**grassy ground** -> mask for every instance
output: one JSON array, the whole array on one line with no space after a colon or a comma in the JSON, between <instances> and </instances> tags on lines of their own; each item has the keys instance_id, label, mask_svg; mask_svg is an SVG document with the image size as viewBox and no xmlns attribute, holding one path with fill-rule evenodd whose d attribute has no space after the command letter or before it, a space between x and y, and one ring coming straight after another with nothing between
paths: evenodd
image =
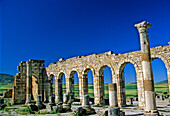
<instances>
[{"instance_id":1,"label":"grassy ground","mask_svg":"<svg viewBox=\"0 0 170 116\"><path fill-rule=\"evenodd\" d=\"M125 83L125 87L126 97L133 97L137 96L137 88L136 84L131 83L127 83L126 85ZM165 92L169 93L168 83L156 83L155 86L155 90L157 94L163 94L163 92ZM13 85L12 83L4 84L5 83L0 83L0 94L2 94L6 89L10 89L14 86ZM91 98L94 97L94 88L93 84L89 84L88 87L88 93ZM79 86L78 84L74 84L74 94L75 96L79 96ZM109 97L108 90L108 84L105 84L105 88L104 86L105 92L105 98L108 98ZM64 82L62 86L63 90L63 93L67 92L66 91L66 86ZM53 86L54 88L54 85ZM54 93L54 90L53 91Z\"/></svg>"},{"instance_id":2,"label":"grassy ground","mask_svg":"<svg viewBox=\"0 0 170 116\"><path fill-rule=\"evenodd\" d=\"M128 83L126 84L125 85L125 89L126 97L137 97L138 92L137 91L137 84L133 83ZM168 84L169 83L157 83L156 82L155 87L156 94L163 94L163 92L165 92L169 93ZM93 98L94 96L94 88L93 84L88 84L88 91L89 97ZM78 84L74 84L74 94L76 97L79 96L79 86ZM105 90L105 98L109 98L108 85L109 84L105 84L104 88ZM66 89L65 84L63 84L63 93L65 93Z\"/></svg>"},{"instance_id":3,"label":"grassy ground","mask_svg":"<svg viewBox=\"0 0 170 116\"><path fill-rule=\"evenodd\" d=\"M10 89L13 87L13 83L9 83L5 84L7 83L3 84L5 83L0 83L0 94L2 94L5 90Z\"/></svg>"}]
</instances>

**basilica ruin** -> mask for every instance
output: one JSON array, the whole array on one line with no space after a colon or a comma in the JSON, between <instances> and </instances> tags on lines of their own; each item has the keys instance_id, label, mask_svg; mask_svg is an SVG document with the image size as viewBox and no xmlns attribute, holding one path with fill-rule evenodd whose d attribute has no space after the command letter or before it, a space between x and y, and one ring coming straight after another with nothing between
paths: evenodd
<instances>
[{"instance_id":1,"label":"basilica ruin","mask_svg":"<svg viewBox=\"0 0 170 116\"><path fill-rule=\"evenodd\" d=\"M167 70L168 81L169 85L169 91L170 89L170 43L166 46L158 46L150 49L149 44L146 40L148 39L148 28L151 26L145 22L138 25L135 25L138 30L140 35L140 39L143 38L145 39L141 41L141 48L143 45L143 50L135 51L130 52L122 54L116 54L111 51L99 54L94 54L86 56L79 56L67 59L62 58L58 61L50 64L48 67L44 67L44 60L35 60L31 59L28 61L22 61L17 68L19 72L14 78L14 87L12 93L12 102L15 104L26 104L32 101L36 101L38 95L41 96L41 101L49 103L49 97L52 96L52 77L55 76L55 103L63 101L62 86L62 76L65 75L66 85L66 92L70 93L71 99L75 100L74 99L74 73L77 72L79 81L79 95L80 103L82 103L82 96L88 94L88 78L87 74L90 69L93 75L94 91L94 104L99 105L104 105L104 78L103 73L106 66L110 67L112 74L112 82L115 85L109 85L112 91L116 91L117 96L115 97L113 96L117 101L119 107L123 107L126 106L125 88L124 75L124 68L128 63L132 63L135 67L137 83L138 99L138 108L146 110L155 110L155 103L153 97L154 93L153 86L154 88L153 81L153 77L146 78L148 72L152 77L152 67L150 64L151 61L158 58L163 61ZM146 69L144 65L151 68L151 72L147 71L150 69ZM147 94L151 92L149 97ZM116 102L114 105L116 108ZM151 104L152 106L147 106ZM149 62L149 64L146 63Z\"/></svg>"}]
</instances>

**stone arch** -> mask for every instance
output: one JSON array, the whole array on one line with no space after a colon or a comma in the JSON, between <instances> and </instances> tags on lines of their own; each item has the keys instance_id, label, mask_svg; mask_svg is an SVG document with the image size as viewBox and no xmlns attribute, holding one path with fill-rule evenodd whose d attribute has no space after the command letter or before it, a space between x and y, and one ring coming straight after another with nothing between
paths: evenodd
<instances>
[{"instance_id":1,"label":"stone arch","mask_svg":"<svg viewBox=\"0 0 170 116\"><path fill-rule=\"evenodd\" d=\"M121 61L118 63L118 68L117 69L119 73L122 69L125 69L123 68L127 65L126 64L130 63L134 65L132 66L134 66L136 71L139 70L138 63L132 59L125 59Z\"/></svg>"},{"instance_id":2,"label":"stone arch","mask_svg":"<svg viewBox=\"0 0 170 116\"><path fill-rule=\"evenodd\" d=\"M135 62L128 60L130 61L125 60L127 61L123 61L121 65L120 63L118 68L119 70L118 69L119 73L119 82L120 80L119 84L120 82L118 89L119 89L118 92L119 90L118 94L120 95L117 95L121 98L121 102L122 106L126 106L126 102L125 89L125 85L124 70L125 66L129 63L133 64L133 65L135 69L136 74L138 72L136 70L137 68L135 64L134 66ZM137 77L136 78L137 80Z\"/></svg>"},{"instance_id":3,"label":"stone arch","mask_svg":"<svg viewBox=\"0 0 170 116\"><path fill-rule=\"evenodd\" d=\"M82 75L83 75L87 73L88 73L89 70L91 70L94 77L95 73L95 69L90 65L87 65L83 70Z\"/></svg>"},{"instance_id":4,"label":"stone arch","mask_svg":"<svg viewBox=\"0 0 170 116\"><path fill-rule=\"evenodd\" d=\"M54 100L56 95L55 94L56 89L55 91L55 84L56 86L55 80L56 76L52 73L50 73L48 77L48 81L47 79L48 85L47 85L49 89L48 91L47 89L48 95L53 97ZM54 88L53 85L53 77L54 79ZM53 92L54 90L54 94Z\"/></svg>"},{"instance_id":5,"label":"stone arch","mask_svg":"<svg viewBox=\"0 0 170 116\"><path fill-rule=\"evenodd\" d=\"M63 99L63 94L62 90L63 90L62 86L62 82L63 78L62 79L63 75L64 75L66 74L62 71L60 72L59 72L57 77L55 79L55 102L60 102L61 101L62 103Z\"/></svg>"},{"instance_id":6,"label":"stone arch","mask_svg":"<svg viewBox=\"0 0 170 116\"><path fill-rule=\"evenodd\" d=\"M93 85L92 83L92 88L91 88L93 93L90 95L89 90L88 86L89 87L88 79L89 81L88 73L91 69L92 73L92 78L93 82L94 83L93 76L94 78L95 72L94 74L94 70L91 66L89 69L89 65L87 68L83 70L83 75L82 82L81 86L82 84L82 90L80 87L81 93L81 94L86 95L84 94L89 94L89 96L90 99L93 103L94 101L94 88L94 84ZM91 96L93 96L93 97L90 97Z\"/></svg>"},{"instance_id":7,"label":"stone arch","mask_svg":"<svg viewBox=\"0 0 170 116\"><path fill-rule=\"evenodd\" d=\"M166 68L168 69L169 64L167 59L162 56L163 55L153 54L155 55L151 55L152 62L154 59L161 59L164 63Z\"/></svg>"},{"instance_id":8,"label":"stone arch","mask_svg":"<svg viewBox=\"0 0 170 116\"><path fill-rule=\"evenodd\" d=\"M137 62L139 61L136 59L134 59L130 58L132 59L127 59L120 61L118 65L117 66L116 72L117 76L117 88L118 100L118 104L121 108L122 107L126 105L125 90L124 85L125 87L124 82L124 80L122 80L122 75L125 75L121 73L123 72L121 71L123 71L125 66L127 66L125 65L129 63L133 64L134 67L136 72L137 86L138 91L139 109L143 109L145 106L145 102L144 89L143 76L141 62Z\"/></svg>"},{"instance_id":9,"label":"stone arch","mask_svg":"<svg viewBox=\"0 0 170 116\"><path fill-rule=\"evenodd\" d=\"M170 70L169 66L168 59L167 59L161 55L158 55L156 54L151 57L152 59L152 61L156 59L160 59L164 64L166 68L167 76L169 89L169 96L170 94ZM153 65L152 64L152 66L153 66ZM154 79L154 76L153 77Z\"/></svg>"},{"instance_id":10,"label":"stone arch","mask_svg":"<svg viewBox=\"0 0 170 116\"><path fill-rule=\"evenodd\" d=\"M115 73L115 69L114 71L113 67L111 63L103 63L99 65L96 71L96 73L97 71L99 76L100 71L104 71L105 67L107 67L108 66L111 70L113 76Z\"/></svg>"},{"instance_id":11,"label":"stone arch","mask_svg":"<svg viewBox=\"0 0 170 116\"><path fill-rule=\"evenodd\" d=\"M109 64L104 64L100 65L100 67L98 71L98 75L100 75L98 77L99 81L98 79L100 88L99 90L100 96L100 104L105 104L106 103L105 100L105 96L104 83L104 77L103 72L104 74L104 69L107 67L109 67L111 71L111 75L113 75L114 72L113 73L113 69L111 65ZM112 83L113 81L113 76L112 77ZM94 90L95 92L95 87Z\"/></svg>"},{"instance_id":12,"label":"stone arch","mask_svg":"<svg viewBox=\"0 0 170 116\"><path fill-rule=\"evenodd\" d=\"M115 72L115 65L114 67L115 63L109 62L111 63L103 63L99 65L101 66L98 66L97 71L96 69L97 75L98 77L100 72L101 71L105 69L106 66L107 68L107 66L111 69L112 77L112 83L115 83L116 79ZM102 67L102 70L101 69Z\"/></svg>"}]
</instances>

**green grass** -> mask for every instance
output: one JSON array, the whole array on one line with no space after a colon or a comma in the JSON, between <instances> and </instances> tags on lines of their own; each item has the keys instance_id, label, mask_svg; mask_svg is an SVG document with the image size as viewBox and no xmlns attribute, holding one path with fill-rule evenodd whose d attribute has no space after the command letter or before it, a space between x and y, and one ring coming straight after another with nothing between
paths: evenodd
<instances>
[{"instance_id":1,"label":"green grass","mask_svg":"<svg viewBox=\"0 0 170 116\"><path fill-rule=\"evenodd\" d=\"M137 91L137 84L133 83L126 83L125 85L125 89L126 97L136 97L138 92ZM168 95L169 93L168 83L157 83L153 86L155 86L155 90L156 94L163 94L163 92L167 92ZM0 93L2 93L7 89L11 89L13 87L13 83L9 83L5 84L7 83L3 84L5 83L0 83ZM88 91L89 97L93 98L94 96L94 88L93 84L88 84ZM79 86L78 84L74 84L74 94L77 98L79 95ZM105 92L105 98L108 98L109 97L108 90L108 84L105 84L104 88ZM63 82L62 89L63 95L66 91L66 87L65 82L64 84ZM53 94L55 90L53 88ZM54 83L53 86L54 88Z\"/></svg>"},{"instance_id":2,"label":"green grass","mask_svg":"<svg viewBox=\"0 0 170 116\"><path fill-rule=\"evenodd\" d=\"M13 87L13 83L0 83L0 94L2 94L5 90L10 89L14 88Z\"/></svg>"}]
</instances>

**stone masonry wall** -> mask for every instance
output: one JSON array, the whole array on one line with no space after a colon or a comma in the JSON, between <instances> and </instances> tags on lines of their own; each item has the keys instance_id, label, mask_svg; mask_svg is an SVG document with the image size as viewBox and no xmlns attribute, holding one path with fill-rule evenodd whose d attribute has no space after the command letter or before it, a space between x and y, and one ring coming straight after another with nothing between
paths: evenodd
<instances>
[{"instance_id":1,"label":"stone masonry wall","mask_svg":"<svg viewBox=\"0 0 170 116\"><path fill-rule=\"evenodd\" d=\"M64 60L62 57L58 62L52 63L47 67L46 66L46 71L49 78L51 76L49 75L54 75L56 84L55 85L55 90L58 90L59 85L56 83L61 79L60 74L65 74L66 82L66 90L69 92L73 92L72 83L71 81L74 76L72 76L72 72L77 72L79 79L79 91L80 101L82 96L82 95L88 92L87 85L87 70L91 70L93 74L94 88L94 94L95 104L100 104L100 105L104 104L103 75L103 71L106 66L110 67L112 72L112 79L113 83L117 83L118 105L121 107L125 105L126 103L125 95L124 76L124 68L127 63L131 63L134 65L136 72L137 84L139 103L139 109L144 109L145 107L144 85L143 80L143 74L141 60L141 55L140 51L136 51L123 54L115 54L110 51L100 54L94 54L86 56L80 56L71 58ZM165 64L167 70L169 86L170 89L170 45L168 46L160 46L152 48L151 49L151 55L152 59L160 58ZM59 100L58 94L59 95L58 91L55 92L56 96L55 101L58 102Z\"/></svg>"},{"instance_id":2,"label":"stone masonry wall","mask_svg":"<svg viewBox=\"0 0 170 116\"><path fill-rule=\"evenodd\" d=\"M30 78L32 82L31 83L33 84L29 85L32 90L31 91L31 99L35 101L36 101L37 97L37 95L41 95L42 96L42 100L44 100L44 98L46 98L45 94L44 94L46 82L43 81L45 81L47 76L44 75L44 61L42 60L34 60L30 59L29 62L31 62L31 78ZM17 69L19 72L17 74L14 78L14 87L12 91L12 102L15 104L24 104L26 101L26 95L28 91L26 90L28 90L26 86L27 80L27 63L24 61L22 61L17 68Z\"/></svg>"}]
</instances>

